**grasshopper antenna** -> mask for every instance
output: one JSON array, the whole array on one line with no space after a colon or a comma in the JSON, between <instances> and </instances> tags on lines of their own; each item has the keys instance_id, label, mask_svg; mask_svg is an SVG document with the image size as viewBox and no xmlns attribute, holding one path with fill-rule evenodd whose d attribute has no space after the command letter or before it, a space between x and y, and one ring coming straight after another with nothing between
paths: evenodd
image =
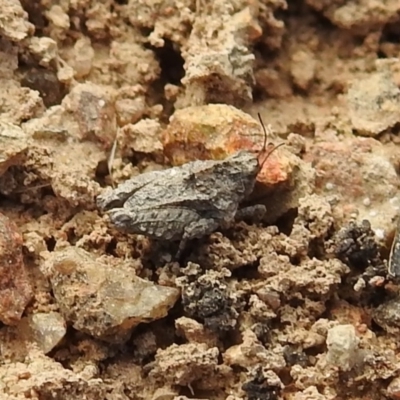
<instances>
[{"instance_id":1,"label":"grasshopper antenna","mask_svg":"<svg viewBox=\"0 0 400 400\"><path fill-rule=\"evenodd\" d=\"M260 153L266 151L268 139L268 134L272 134L272 128L268 124L267 129L264 124L260 113L257 113L258 117L264 133L264 141L262 149ZM273 149L267 153L263 161L259 163L260 165L260 170L261 170L264 164L272 153L280 147L284 145L285 143L283 142L273 147Z\"/></svg>"}]
</instances>

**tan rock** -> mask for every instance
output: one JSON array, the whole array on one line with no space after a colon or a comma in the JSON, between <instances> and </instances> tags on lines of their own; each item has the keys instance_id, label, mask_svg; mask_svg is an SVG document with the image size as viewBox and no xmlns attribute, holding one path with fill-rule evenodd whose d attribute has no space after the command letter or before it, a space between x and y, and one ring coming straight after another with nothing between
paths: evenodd
<instances>
[{"instance_id":1,"label":"tan rock","mask_svg":"<svg viewBox=\"0 0 400 400\"><path fill-rule=\"evenodd\" d=\"M47 354L62 340L66 333L66 324L63 317L58 312L51 312L49 313L38 313L30 315L27 317L22 319L18 327L19 332L25 340L31 341L35 342L44 353Z\"/></svg>"},{"instance_id":2,"label":"tan rock","mask_svg":"<svg viewBox=\"0 0 400 400\"><path fill-rule=\"evenodd\" d=\"M348 91L347 98L351 122L354 129L359 133L365 136L376 136L387 129L392 127L400 121L400 91L391 74L387 71L383 71L370 74L365 78L354 81Z\"/></svg>"},{"instance_id":3,"label":"tan rock","mask_svg":"<svg viewBox=\"0 0 400 400\"><path fill-rule=\"evenodd\" d=\"M30 141L29 137L22 129L15 125L8 123L4 122L0 122L0 176L12 165L16 165L20 163L26 152L29 147Z\"/></svg>"},{"instance_id":4,"label":"tan rock","mask_svg":"<svg viewBox=\"0 0 400 400\"><path fill-rule=\"evenodd\" d=\"M215 347L209 349L207 345L198 343L188 343L190 344L178 345L174 344L167 348L158 350L155 359L155 366L149 374L155 378L159 377L168 382L178 385L186 386L192 382L208 378L213 377L218 363L219 350Z\"/></svg>"},{"instance_id":5,"label":"tan rock","mask_svg":"<svg viewBox=\"0 0 400 400\"><path fill-rule=\"evenodd\" d=\"M125 267L113 267L96 259L93 255L80 248L70 247L61 251L52 253L42 266L43 272L49 277L55 298L65 319L73 324L74 328L98 338L111 342L121 342L127 339L135 326L141 323L146 323L164 317L179 297L179 290L174 288L161 286L137 277L133 269Z\"/></svg>"}]
</instances>

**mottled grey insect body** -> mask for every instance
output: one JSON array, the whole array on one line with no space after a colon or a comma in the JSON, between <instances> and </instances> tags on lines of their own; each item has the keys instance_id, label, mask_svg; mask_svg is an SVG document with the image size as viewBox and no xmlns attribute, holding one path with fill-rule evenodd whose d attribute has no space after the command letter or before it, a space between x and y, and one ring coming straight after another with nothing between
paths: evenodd
<instances>
[{"instance_id":1,"label":"mottled grey insect body","mask_svg":"<svg viewBox=\"0 0 400 400\"><path fill-rule=\"evenodd\" d=\"M97 205L102 210L109 210L110 219L117 229L128 233L143 234L153 238L165 240L181 240L181 249L187 240L198 238L211 233L219 227L228 226L234 219L240 203L253 192L257 174L260 168L257 155L248 151L240 151L222 160L218 161L212 160L190 162L180 166L161 171L156 171L142 174L126 181L113 190L107 190L97 198Z\"/></svg>"}]
</instances>

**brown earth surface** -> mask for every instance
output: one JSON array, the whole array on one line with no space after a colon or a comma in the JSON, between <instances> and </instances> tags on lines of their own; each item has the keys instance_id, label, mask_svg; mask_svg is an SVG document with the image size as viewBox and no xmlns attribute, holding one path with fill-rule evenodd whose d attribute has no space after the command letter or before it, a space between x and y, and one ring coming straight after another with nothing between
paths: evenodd
<instances>
[{"instance_id":1,"label":"brown earth surface","mask_svg":"<svg viewBox=\"0 0 400 400\"><path fill-rule=\"evenodd\" d=\"M395 234L400 204L400 139L400 1L340 0L1 0L0 13L0 400L36 399L41 400L182 400L186 399L235 400L400 399L400 258L389 250L399 239ZM245 205L264 204L268 211L263 218L240 221L188 244L181 257L176 258L178 243L118 232L96 203L96 196L138 174L178 166L196 159L224 159L240 149L261 151L264 138L257 116L258 112L267 127L270 145L284 144L267 158L258 176L254 192Z\"/></svg>"}]
</instances>

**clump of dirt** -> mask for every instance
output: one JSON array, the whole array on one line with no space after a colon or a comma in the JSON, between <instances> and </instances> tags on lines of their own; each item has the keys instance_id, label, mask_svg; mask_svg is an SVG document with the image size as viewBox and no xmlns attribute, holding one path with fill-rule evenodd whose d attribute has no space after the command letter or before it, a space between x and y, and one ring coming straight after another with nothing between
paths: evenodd
<instances>
[{"instance_id":1,"label":"clump of dirt","mask_svg":"<svg viewBox=\"0 0 400 400\"><path fill-rule=\"evenodd\" d=\"M387 269L400 204L399 186L400 66L400 4L396 1L377 2L305 0L238 1L82 0L73 2L10 0L0 2L0 234L0 398L5 400L34 399L124 399L181 400L188 399L235 400L400 398L399 336L400 326L400 294L397 276L390 276ZM223 160L242 149L255 154L261 166L253 193L239 205L238 219L221 222L212 233L194 238L176 258L179 243L146 237L146 227L163 223L167 232L177 222L159 218L160 203L143 226L143 235L120 232L98 208L97 196L135 176L162 176L162 170L196 160ZM212 169L191 177L194 182ZM166 208L180 206L179 197ZM266 130L259 123L258 112Z\"/></svg>"}]
</instances>

